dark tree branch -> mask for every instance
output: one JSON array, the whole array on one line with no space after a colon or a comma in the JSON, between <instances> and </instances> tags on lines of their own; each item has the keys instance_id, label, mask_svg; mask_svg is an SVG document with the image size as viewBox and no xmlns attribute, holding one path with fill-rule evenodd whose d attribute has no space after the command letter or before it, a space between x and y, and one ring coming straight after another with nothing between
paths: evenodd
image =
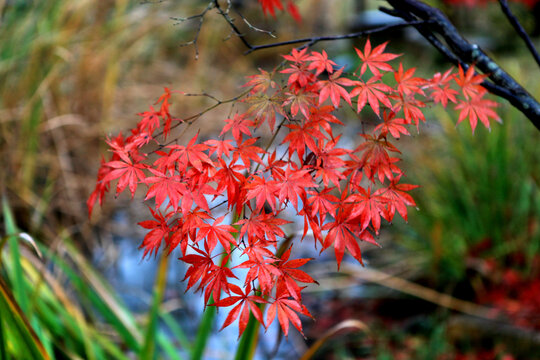
<instances>
[{"instance_id":1,"label":"dark tree branch","mask_svg":"<svg viewBox=\"0 0 540 360\"><path fill-rule=\"evenodd\" d=\"M488 76L492 83L481 84L489 91L507 100L520 111L540 130L540 103L533 97L515 80L487 55L478 45L469 43L458 31L445 15L438 9L432 7L418 0L386 0L393 7L393 11L384 11L395 16L399 16L405 20L416 19L425 20L424 24L416 26L417 30L429 41L433 44L434 35L438 34L447 44L443 47L449 51L442 51L440 47L435 47L452 61L459 60L459 63L474 65L482 72Z\"/></svg>"},{"instance_id":2,"label":"dark tree branch","mask_svg":"<svg viewBox=\"0 0 540 360\"><path fill-rule=\"evenodd\" d=\"M414 20L410 22L405 22L397 24L387 25L379 27L358 32L340 35L326 36L311 37L267 44L248 47L249 49L244 54L248 54L254 51L270 48L284 46L286 45L303 44L302 48L306 47L310 47L319 42L326 41L330 41L348 39L356 38L373 34L420 24L427 22L424 20Z\"/></svg>"},{"instance_id":3,"label":"dark tree branch","mask_svg":"<svg viewBox=\"0 0 540 360\"><path fill-rule=\"evenodd\" d=\"M540 67L540 57L537 51L530 38L523 28L518 20L515 16L511 11L508 5L507 0L498 0L502 11L516 31L524 41L527 47L531 53L535 60Z\"/></svg>"},{"instance_id":4,"label":"dark tree branch","mask_svg":"<svg viewBox=\"0 0 540 360\"><path fill-rule=\"evenodd\" d=\"M490 81L483 81L482 86L492 93L507 100L530 120L536 128L540 130L540 103L532 96L514 79L506 72L477 45L469 43L458 31L445 15L438 9L430 6L419 0L386 0L394 8L390 9L383 8L380 10L393 16L402 18L405 22L397 24L383 26L354 33L330 36L318 36L260 45L252 45L234 23L234 19L229 16L230 4L225 10L221 7L218 0L211 0L207 8L201 14L185 19L177 19L182 21L198 17L200 21L195 39L187 44L196 44L203 18L207 11L214 7L230 26L232 33L239 37L242 42L248 49L245 54L264 49L288 45L303 44L300 48L310 47L319 42L356 38L373 34L410 26L414 26L424 38L428 41L451 62L466 69L470 66L474 66L489 77ZM505 0L499 0L504 12L516 30L524 40L540 66L540 58L529 38L515 17L510 11ZM249 27L253 30L253 26L246 22Z\"/></svg>"},{"instance_id":5,"label":"dark tree branch","mask_svg":"<svg viewBox=\"0 0 540 360\"><path fill-rule=\"evenodd\" d=\"M246 40L245 35L238 28L234 23L234 20L230 17L228 13L228 8L227 10L223 10L220 5L218 0L213 0L214 7L216 8L218 12L225 20L229 25L234 34L241 40L244 45L250 49L252 48L252 45Z\"/></svg>"},{"instance_id":6,"label":"dark tree branch","mask_svg":"<svg viewBox=\"0 0 540 360\"><path fill-rule=\"evenodd\" d=\"M195 51L195 59L198 59L199 52L198 47L198 38L200 34L203 22L204 22L204 18L208 11L214 6L211 1L204 10L199 14L198 14L184 18L180 17L171 17L171 19L177 21L177 23L181 23L187 21L197 19L199 20L194 38L190 41L180 45L181 46L185 46L194 45Z\"/></svg>"},{"instance_id":7,"label":"dark tree branch","mask_svg":"<svg viewBox=\"0 0 540 360\"><path fill-rule=\"evenodd\" d=\"M460 59L431 32L427 29L425 24L421 24L414 26L429 43L436 49L447 58L450 62L456 66L461 66L466 71L470 66L469 64L465 63ZM505 98L514 96L509 90L503 87L499 86L488 80L484 80L481 85L490 92L495 95ZM397 16L405 18L410 21L415 18L408 14L399 12L392 9L381 8L380 10L383 12L393 16Z\"/></svg>"}]
</instances>

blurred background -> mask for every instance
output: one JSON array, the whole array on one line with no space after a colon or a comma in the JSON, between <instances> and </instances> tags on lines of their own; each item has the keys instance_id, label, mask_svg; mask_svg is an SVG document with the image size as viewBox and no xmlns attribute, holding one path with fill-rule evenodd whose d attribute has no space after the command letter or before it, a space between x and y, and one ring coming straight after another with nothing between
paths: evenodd
<instances>
[{"instance_id":1,"label":"blurred background","mask_svg":"<svg viewBox=\"0 0 540 360\"><path fill-rule=\"evenodd\" d=\"M105 148L105 137L129 130L166 87L191 93L206 92L223 101L239 94L248 74L275 67L290 47L276 48L243 55L245 49L214 9L207 12L199 32L200 19L179 20L203 12L209 2L201 0L169 1L88 0L66 1L0 0L0 191L2 196L0 254L0 358L112 359L151 358L190 359L234 359L238 329L230 327L218 333L226 313L202 318L203 303L198 294L184 293L184 269L175 256L143 260L138 249L145 233L134 224L147 217L141 198L108 197L103 208L96 208L90 220L85 203L95 183L96 172ZM479 127L472 136L468 125L455 126L458 114L433 107L426 115L428 121L412 138L399 140L408 182L422 186L413 192L419 208L410 210L409 221L386 225L379 240L384 248L364 247L366 268L347 258L339 274L330 253L328 261L315 261L305 270L322 284L306 289L305 303L317 320L303 319L306 339L292 330L287 342L275 327L260 335L255 359L382 359L534 359L540 352L540 134L524 117L502 100L499 112L504 124L493 124L491 132ZM297 0L303 22L297 23L286 13L264 17L256 0L232 1L253 26L274 32L280 41L311 35L340 34L396 21L376 10L384 1L340 0ZM537 66L500 11L496 1L426 1L441 8L470 40L479 44L538 99L540 95ZM404 54L400 60L426 78L451 66L416 35L412 28L370 38L377 43L390 40L387 51ZM341 64L355 64L354 46L362 47L366 39L317 44ZM214 103L207 97L174 97L172 112L181 117L195 114ZM511 2L511 6L529 33L538 35L536 1ZM231 108L226 105L206 114L199 123L204 137L214 135ZM253 45L276 41L267 34L248 29L237 14ZM363 125L352 117L347 124L351 143Z\"/></svg>"}]
</instances>

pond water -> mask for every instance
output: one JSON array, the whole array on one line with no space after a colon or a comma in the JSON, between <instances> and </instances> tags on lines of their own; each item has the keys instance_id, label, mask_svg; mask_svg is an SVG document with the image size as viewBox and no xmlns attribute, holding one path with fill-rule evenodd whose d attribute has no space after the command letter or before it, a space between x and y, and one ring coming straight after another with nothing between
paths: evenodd
<instances>
[{"instance_id":1,"label":"pond water","mask_svg":"<svg viewBox=\"0 0 540 360\"><path fill-rule=\"evenodd\" d=\"M158 264L158 260L152 256L142 261L143 251L138 249L147 231L134 224L150 216L145 205L139 201L134 201L122 210L117 210L111 220L113 230L112 239L115 255L113 261L104 260L106 254L105 250L96 249L94 253L94 264L100 268L129 309L135 313L145 314L150 307ZM175 258L182 256L177 248L168 264L167 286L164 298L165 305L170 307L171 313L190 341L194 340L204 308L203 296L200 292L194 293L193 289L185 293L186 283L182 282L187 267ZM276 318L273 324L265 331L261 328L259 344L255 359L297 359L306 348L305 342L301 335L291 326L288 342L280 336L278 321ZM224 308L219 310L214 323L214 331L209 340L204 359L232 359L238 343L238 330L237 321L222 331L218 331L225 320L230 309ZM313 239L309 232L303 242L298 241L302 237L303 217L297 216L295 210L289 207L279 216L293 222L284 229L286 234L296 234L291 258L316 258L317 262L324 261L335 261L333 249L329 249L320 255L320 247L315 249ZM341 139L339 143L342 148L355 148L358 142L353 135L361 132L361 125L357 123L348 125L347 132ZM320 303L327 295L318 295L315 300L311 294L306 294L303 302L315 304L324 313L324 304ZM358 298L362 293L361 286L355 286L339 294L351 298ZM234 252L231 260L233 267L246 259L239 259L239 252ZM210 208L223 200L219 199L214 205L208 197ZM242 278L235 284L242 285ZM230 223L230 219L225 219L224 223ZM222 215L214 213L215 218ZM281 143L278 138L276 143Z\"/></svg>"},{"instance_id":2,"label":"pond water","mask_svg":"<svg viewBox=\"0 0 540 360\"><path fill-rule=\"evenodd\" d=\"M103 250L97 249L94 253L94 264L101 269L113 288L117 290L117 294L132 312L143 314L147 312L150 306L159 260L153 257L142 260L142 251L137 249L145 234L137 229L127 236L113 235L113 242L116 249L116 257L113 263L103 268ZM168 264L167 285L163 302L171 306L171 314L176 320L190 341L194 340L204 309L203 295L199 292L194 293L192 289L186 293L186 282L182 281L187 267L180 261L176 261L176 257L180 256L180 251L173 255ZM267 331L261 328L260 337L260 342L255 359L294 359L300 356L290 341L304 341L299 333L291 327L288 342L279 335L278 323L277 318ZM222 331L218 331L225 320L230 309L222 308L217 314L214 324L214 329L206 349L204 359L215 360L233 358L238 342L238 326L236 321ZM313 242L306 238L302 243L294 243L294 253L299 257L319 257L319 251L314 248ZM117 212L113 218L113 222L117 224L119 229L126 229L136 222L128 212L123 210ZM238 265L242 261L236 256L231 259L233 265ZM332 258L331 253L325 252L322 257ZM166 330L165 324L162 329ZM292 215L290 219L296 218ZM180 353L184 352L179 348ZM241 281L236 284L240 285Z\"/></svg>"}]
</instances>

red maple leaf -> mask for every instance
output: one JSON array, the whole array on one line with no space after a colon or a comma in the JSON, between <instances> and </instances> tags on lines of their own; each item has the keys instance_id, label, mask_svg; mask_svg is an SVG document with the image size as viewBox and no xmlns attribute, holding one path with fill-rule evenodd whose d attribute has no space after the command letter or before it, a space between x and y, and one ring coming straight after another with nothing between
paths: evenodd
<instances>
[{"instance_id":1,"label":"red maple leaf","mask_svg":"<svg viewBox=\"0 0 540 360\"><path fill-rule=\"evenodd\" d=\"M286 200L291 202L296 210L298 211L298 197L303 198L305 195L306 188L317 187L317 184L314 183L310 175L308 170L303 170L293 169L289 166L286 170L283 180L278 182L278 188L279 186L278 195L279 200L282 204Z\"/></svg>"},{"instance_id":2,"label":"red maple leaf","mask_svg":"<svg viewBox=\"0 0 540 360\"><path fill-rule=\"evenodd\" d=\"M280 282L283 282L292 297L298 301L301 301L301 288L297 285L297 281L305 283L317 283L313 278L303 271L296 268L304 265L314 259L310 258L297 259L289 260L292 248L291 246L281 257L276 264L276 267L280 274L278 278L278 287Z\"/></svg>"},{"instance_id":3,"label":"red maple leaf","mask_svg":"<svg viewBox=\"0 0 540 360\"><path fill-rule=\"evenodd\" d=\"M227 194L228 208L232 208L232 206L241 202L240 195L242 190L242 186L246 180L244 176L240 171L246 167L239 165L227 164L220 157L219 162L221 165L220 167L214 176L214 180L218 183L216 193L221 193L226 188Z\"/></svg>"},{"instance_id":4,"label":"red maple leaf","mask_svg":"<svg viewBox=\"0 0 540 360\"><path fill-rule=\"evenodd\" d=\"M147 184L152 184L146 194L145 200L155 197L156 208L162 207L160 206L169 198L168 206L172 207L173 211L177 211L182 195L187 191L187 187L179 175L168 175L160 171L151 168L147 169L156 176L147 177L141 181Z\"/></svg>"},{"instance_id":5,"label":"red maple leaf","mask_svg":"<svg viewBox=\"0 0 540 360\"><path fill-rule=\"evenodd\" d=\"M310 317L312 316L305 307L295 299L289 299L290 295L287 289L283 284L277 287L275 301L269 306L266 317L266 327L270 326L274 320L277 313L278 320L283 331L286 337L288 336L289 326L290 321L296 329L303 334L301 322L297 313L300 313Z\"/></svg>"},{"instance_id":6,"label":"red maple leaf","mask_svg":"<svg viewBox=\"0 0 540 360\"><path fill-rule=\"evenodd\" d=\"M199 228L195 242L205 239L204 244L206 249L210 254L216 247L218 240L224 249L228 249L232 245L236 245L236 240L233 236L232 233L238 232L235 228L229 225L219 225L223 220L226 216L221 216L214 221L213 224L209 224L203 223Z\"/></svg>"},{"instance_id":7,"label":"red maple leaf","mask_svg":"<svg viewBox=\"0 0 540 360\"><path fill-rule=\"evenodd\" d=\"M349 151L341 148L337 148L336 146L341 137L341 135L336 138L327 142L323 147L321 140L315 154L317 157L315 166L316 172L316 177L321 177L323 181L324 186L327 187L330 181L339 188L340 184L339 185L340 180L344 179L345 177L340 169L345 165L345 161L340 157L349 153Z\"/></svg>"},{"instance_id":8,"label":"red maple leaf","mask_svg":"<svg viewBox=\"0 0 540 360\"><path fill-rule=\"evenodd\" d=\"M150 111L143 112L136 114L142 117L138 124L138 128L142 131L146 131L151 134L160 126L159 113L160 112L156 112L152 106L150 106Z\"/></svg>"},{"instance_id":9,"label":"red maple leaf","mask_svg":"<svg viewBox=\"0 0 540 360\"><path fill-rule=\"evenodd\" d=\"M117 195L123 191L128 186L132 196L133 197L139 181L144 179L145 175L142 170L147 168L146 165L139 163L134 163L128 156L123 156L122 160L110 161L104 164L106 166L113 169L104 176L102 180L103 182L107 183L113 180L118 179L117 189L116 193Z\"/></svg>"},{"instance_id":10,"label":"red maple leaf","mask_svg":"<svg viewBox=\"0 0 540 360\"><path fill-rule=\"evenodd\" d=\"M361 230L364 230L371 224L377 235L379 231L381 223L381 217L388 221L389 218L386 206L387 198L383 197L376 192L372 194L370 186L367 190L360 187L358 189L359 193L352 194L344 201L353 204L350 214L347 221L354 221L358 219Z\"/></svg>"},{"instance_id":11,"label":"red maple leaf","mask_svg":"<svg viewBox=\"0 0 540 360\"><path fill-rule=\"evenodd\" d=\"M394 138L399 139L401 134L410 135L409 131L402 125L408 125L404 118L395 118L396 114L392 111L383 111L383 120L384 122L375 127L374 131L380 131L381 136L386 137L389 132Z\"/></svg>"},{"instance_id":12,"label":"red maple leaf","mask_svg":"<svg viewBox=\"0 0 540 360\"><path fill-rule=\"evenodd\" d=\"M339 198L329 193L335 189L335 187L327 187L320 191L308 191L309 196L307 199L309 205L311 206L310 211L310 215L313 217L319 213L321 217L321 222L324 222L327 214L331 214L335 212Z\"/></svg>"},{"instance_id":13,"label":"red maple leaf","mask_svg":"<svg viewBox=\"0 0 540 360\"><path fill-rule=\"evenodd\" d=\"M337 216L335 220L324 225L322 230L329 230L323 243L323 250L329 248L333 243L338 268L338 271L344 254L345 248L350 252L353 257L362 263L361 251L357 241L354 235L356 225L347 221L347 220L341 211Z\"/></svg>"},{"instance_id":14,"label":"red maple leaf","mask_svg":"<svg viewBox=\"0 0 540 360\"><path fill-rule=\"evenodd\" d=\"M488 75L481 75L479 74L475 75L474 67L472 66L469 67L465 73L463 69L459 64L458 71L458 75L454 78L456 83L460 87L465 98L468 99L482 94L487 91L480 85L487 76Z\"/></svg>"},{"instance_id":15,"label":"red maple leaf","mask_svg":"<svg viewBox=\"0 0 540 360\"><path fill-rule=\"evenodd\" d=\"M150 229L151 231L147 233L142 243L139 247L139 249L144 248L143 259L148 255L157 254L163 240L167 241L169 234L171 230L167 222L167 218L168 218L173 214L171 213L167 214L166 216L162 215L160 211L155 211L151 208L149 208L150 211L155 220L148 220L140 222L137 224L146 229Z\"/></svg>"},{"instance_id":16,"label":"red maple leaf","mask_svg":"<svg viewBox=\"0 0 540 360\"><path fill-rule=\"evenodd\" d=\"M267 181L264 177L254 176L252 181L247 183L246 188L248 191L246 196L246 200L256 199L256 209L258 213L263 208L265 201L269 204L271 208L275 213L276 209L276 200L275 195L279 190L278 182L273 180Z\"/></svg>"},{"instance_id":17,"label":"red maple leaf","mask_svg":"<svg viewBox=\"0 0 540 360\"><path fill-rule=\"evenodd\" d=\"M247 87L251 87L251 93L256 93L260 92L262 93L266 92L270 88L276 88L276 83L272 80L273 74L259 68L260 74L249 76L246 78L251 79L247 83L242 86Z\"/></svg>"},{"instance_id":18,"label":"red maple leaf","mask_svg":"<svg viewBox=\"0 0 540 360\"><path fill-rule=\"evenodd\" d=\"M474 133L478 120L482 122L486 128L490 129L490 124L489 119L492 118L498 121L500 121L499 115L492 109L498 106L497 102L487 99L483 99L481 95L477 95L469 98L467 101L460 102L455 108L457 110L461 110L457 124L458 124L468 117L473 133Z\"/></svg>"},{"instance_id":19,"label":"red maple leaf","mask_svg":"<svg viewBox=\"0 0 540 360\"><path fill-rule=\"evenodd\" d=\"M174 119L170 114L169 109L170 105L169 101L171 97L172 92L166 87L164 89L165 91L154 104L157 104L161 102L160 111L159 109L159 114L162 118L164 122L164 126L163 135L166 139L169 133L170 133L172 120L180 120L178 119Z\"/></svg>"},{"instance_id":20,"label":"red maple leaf","mask_svg":"<svg viewBox=\"0 0 540 360\"><path fill-rule=\"evenodd\" d=\"M283 219L278 218L278 214L267 214L262 211L259 213L253 213L246 219L238 221L235 225L241 225L240 237L243 237L247 232L250 244L255 243L251 239L266 241L267 238L273 245L277 241L276 236L283 237L286 235L280 227L291 222Z\"/></svg>"},{"instance_id":21,"label":"red maple leaf","mask_svg":"<svg viewBox=\"0 0 540 360\"><path fill-rule=\"evenodd\" d=\"M318 126L314 126L314 124L306 120L302 125L290 124L285 126L292 130L285 137L282 142L282 144L289 142L289 160L296 151L299 158L303 160L306 145L313 152L317 151L316 139L321 140L327 138L318 130Z\"/></svg>"},{"instance_id":22,"label":"red maple leaf","mask_svg":"<svg viewBox=\"0 0 540 360\"><path fill-rule=\"evenodd\" d=\"M166 146L174 151L168 155L170 161L176 161L180 171L185 172L187 171L187 167L190 165L199 171L203 172L203 162L209 165L214 166L213 162L205 152L208 150L208 146L204 144L196 144L199 133L197 133L190 141L187 146L179 145L171 145Z\"/></svg>"},{"instance_id":23,"label":"red maple leaf","mask_svg":"<svg viewBox=\"0 0 540 360\"><path fill-rule=\"evenodd\" d=\"M411 68L405 71L404 71L402 63L400 63L398 71L394 72L394 77L397 83L397 87L398 93L405 97L406 97L412 94L419 94L424 95L424 93L420 86L426 84L426 80L422 78L417 77L413 77L416 68Z\"/></svg>"},{"instance_id":24,"label":"red maple leaf","mask_svg":"<svg viewBox=\"0 0 540 360\"><path fill-rule=\"evenodd\" d=\"M233 140L221 140L211 139L206 141L203 143L209 147L209 156L212 156L215 152L217 156L220 160L224 155L228 157L229 157L231 152L235 147L231 144Z\"/></svg>"},{"instance_id":25,"label":"red maple leaf","mask_svg":"<svg viewBox=\"0 0 540 360\"><path fill-rule=\"evenodd\" d=\"M230 256L228 255L222 259L220 266L216 266L212 267L206 276L202 279L198 289L202 290L204 287L204 301L206 307L211 294L214 302L218 302L220 300L222 291L230 295L230 288L231 284L226 280L229 278L234 278L238 279L227 265Z\"/></svg>"},{"instance_id":26,"label":"red maple leaf","mask_svg":"<svg viewBox=\"0 0 540 360\"><path fill-rule=\"evenodd\" d=\"M309 108L315 105L317 96L315 92L314 85L296 89L290 92L285 92L286 98L282 106L290 105L290 110L292 115L295 116L297 115L299 110L306 118L309 118Z\"/></svg>"},{"instance_id":27,"label":"red maple leaf","mask_svg":"<svg viewBox=\"0 0 540 360\"><path fill-rule=\"evenodd\" d=\"M445 108L449 100L454 103L457 103L456 95L458 95L458 92L450 87L450 81L454 79L455 75L451 73L453 69L448 69L444 74L438 73L435 74L432 79L429 80L429 88L432 92L430 97L432 97L435 103L441 103Z\"/></svg>"},{"instance_id":28,"label":"red maple leaf","mask_svg":"<svg viewBox=\"0 0 540 360\"><path fill-rule=\"evenodd\" d=\"M372 50L369 38L366 42L363 53L361 50L355 48L357 54L362 61L360 72L362 76L365 72L368 67L374 76L382 76L381 71L394 71L391 65L386 63L396 58L401 55L389 53L384 53L385 48L388 43L388 41L376 47Z\"/></svg>"},{"instance_id":29,"label":"red maple leaf","mask_svg":"<svg viewBox=\"0 0 540 360\"><path fill-rule=\"evenodd\" d=\"M242 133L248 136L252 136L251 131L249 128L254 126L256 124L247 118L246 118L245 114L235 114L233 119L225 119L226 125L224 126L222 132L221 130L220 137L224 134L229 131L231 131L234 139L238 142L241 142L242 137Z\"/></svg>"},{"instance_id":30,"label":"red maple leaf","mask_svg":"<svg viewBox=\"0 0 540 360\"><path fill-rule=\"evenodd\" d=\"M306 48L299 50L295 48L294 48L291 53L290 55L282 55L283 58L287 60L296 64L303 63L307 61L309 61L310 56L307 53L307 48ZM271 1L280 1L278 0L268 0Z\"/></svg>"},{"instance_id":31,"label":"red maple leaf","mask_svg":"<svg viewBox=\"0 0 540 360\"><path fill-rule=\"evenodd\" d=\"M233 154L233 158L232 162L235 163L240 158L244 164L245 168L249 168L252 160L258 163L263 164L261 159L258 154L261 153L265 153L265 151L259 147L253 145L259 138L252 138L238 144Z\"/></svg>"},{"instance_id":32,"label":"red maple leaf","mask_svg":"<svg viewBox=\"0 0 540 360\"><path fill-rule=\"evenodd\" d=\"M237 319L240 313L239 322L239 338L241 337L248 323L250 313L265 327L261 310L257 304L266 303L268 302L261 297L256 295L250 295L251 291L251 284L247 283L244 291L239 287L233 284L230 284L230 289L235 295L222 299L212 305L214 306L223 307L231 306L239 302L229 313L220 330L221 330L228 326Z\"/></svg>"},{"instance_id":33,"label":"red maple leaf","mask_svg":"<svg viewBox=\"0 0 540 360\"><path fill-rule=\"evenodd\" d=\"M406 222L407 220L407 210L406 206L416 206L414 199L406 192L418 188L418 185L404 184L397 184L401 176L398 176L393 179L388 187L378 189L375 193L375 195L379 195L387 199L388 217L388 221L392 222L396 209Z\"/></svg>"},{"instance_id":34,"label":"red maple leaf","mask_svg":"<svg viewBox=\"0 0 540 360\"><path fill-rule=\"evenodd\" d=\"M311 54L307 60L311 61L308 67L308 70L315 70L315 75L318 75L325 71L329 74L334 72L333 66L338 66L335 62L329 59L324 49L321 53L315 51L311 52Z\"/></svg>"},{"instance_id":35,"label":"red maple leaf","mask_svg":"<svg viewBox=\"0 0 540 360\"><path fill-rule=\"evenodd\" d=\"M348 91L344 89L341 85L346 86L351 86L356 85L354 81L347 78L342 78L340 77L343 71L343 68L330 75L328 80L320 81L319 106L330 96L331 101L335 108L339 108L340 100L342 98L351 106L351 100Z\"/></svg>"},{"instance_id":36,"label":"red maple leaf","mask_svg":"<svg viewBox=\"0 0 540 360\"><path fill-rule=\"evenodd\" d=\"M262 294L266 295L270 295L271 292L274 285L274 278L281 274L273 264L276 260L273 258L263 259L259 260L254 257L250 259L235 267L236 268L245 268L249 269L245 279L245 285L246 285L254 281L258 281Z\"/></svg>"},{"instance_id":37,"label":"red maple leaf","mask_svg":"<svg viewBox=\"0 0 540 360\"><path fill-rule=\"evenodd\" d=\"M192 249L201 255L193 254L189 254L179 258L182 261L191 265L187 270L184 278L182 281L188 279L188 284L186 290L187 291L192 287L200 280L205 281L205 279L213 268L216 267L211 256L206 252L195 247Z\"/></svg>"},{"instance_id":38,"label":"red maple leaf","mask_svg":"<svg viewBox=\"0 0 540 360\"><path fill-rule=\"evenodd\" d=\"M356 87L351 91L350 95L351 97L358 96L357 111L359 112L363 109L368 101L371 108L372 108L376 115L379 115L379 102L390 109L392 106L388 97L385 93L390 93L394 90L389 86L381 82L379 77L374 76L366 82L360 81L355 82Z\"/></svg>"},{"instance_id":39,"label":"red maple leaf","mask_svg":"<svg viewBox=\"0 0 540 360\"><path fill-rule=\"evenodd\" d=\"M272 131L273 133L276 119L276 113L287 119L287 115L283 109L282 104L283 104L283 100L279 94L277 95L269 96L265 94L257 95L250 96L245 99L245 102L251 104L250 108L248 109L247 114L253 115L255 122L250 126L260 127L263 122L267 121L271 131Z\"/></svg>"}]
</instances>

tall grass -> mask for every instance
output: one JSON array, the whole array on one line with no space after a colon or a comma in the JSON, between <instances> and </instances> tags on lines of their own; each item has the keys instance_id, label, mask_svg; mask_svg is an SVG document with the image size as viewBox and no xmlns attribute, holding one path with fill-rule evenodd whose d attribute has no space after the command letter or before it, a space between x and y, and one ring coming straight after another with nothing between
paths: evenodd
<instances>
[{"instance_id":1,"label":"tall grass","mask_svg":"<svg viewBox=\"0 0 540 360\"><path fill-rule=\"evenodd\" d=\"M181 34L165 20L173 10L171 6L143 5L126 0L106 1L31 1L19 0L0 3L1 20L0 33L0 157L3 168L0 177L0 184L8 193L13 207L24 212L25 228L43 231L43 226L53 233L56 225L83 219L85 213L82 203L87 194L86 176L95 170L90 165L99 162L98 150L99 139L110 130L112 120L119 119L113 112L120 82L131 67L165 55L153 47L158 33L163 49ZM132 117L136 110L132 110L128 115Z\"/></svg>"},{"instance_id":2,"label":"tall grass","mask_svg":"<svg viewBox=\"0 0 540 360\"><path fill-rule=\"evenodd\" d=\"M442 126L440 134L432 134L429 139L424 139L415 156L408 160L415 165L408 173L411 180L423 185L416 193L419 211L410 217L410 225L402 230L407 234L407 244L418 252L418 257L425 259L428 272L437 283L454 283L464 278L467 265L465 260L475 246L485 245L486 249L482 255L491 257L504 263L506 257L513 253L525 254L529 266L532 259L540 250L540 192L539 188L540 156L538 149L540 138L537 130L516 111L507 107L501 107L503 125L493 124L491 132L480 128L473 136L467 126L457 126L449 113L441 111L436 114Z\"/></svg>"},{"instance_id":3,"label":"tall grass","mask_svg":"<svg viewBox=\"0 0 540 360\"><path fill-rule=\"evenodd\" d=\"M21 246L21 239L29 239L28 235L21 236L7 202L4 197L2 212L7 235L0 252L0 354L2 359L53 359L57 358L90 359L128 359L134 356L143 359L161 358L165 356L171 359L182 359L182 354L188 355L191 350L182 331L163 310L161 304L166 281L167 256L163 257L158 271L153 302L148 312L139 321L117 297L116 293L102 276L96 272L66 236L59 245L64 250L55 252L32 239L36 249L40 249L41 257L30 247Z\"/></svg>"}]
</instances>

